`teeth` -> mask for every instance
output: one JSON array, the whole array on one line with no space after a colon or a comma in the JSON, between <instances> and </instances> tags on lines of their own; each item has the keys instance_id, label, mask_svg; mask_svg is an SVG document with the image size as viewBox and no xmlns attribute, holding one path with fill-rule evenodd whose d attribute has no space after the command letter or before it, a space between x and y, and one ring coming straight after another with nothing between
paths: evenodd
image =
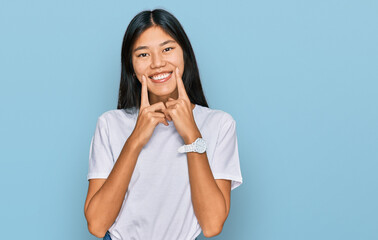
<instances>
[{"instance_id":1,"label":"teeth","mask_svg":"<svg viewBox=\"0 0 378 240\"><path fill-rule=\"evenodd\" d=\"M152 79L157 80L163 79L169 76L171 73L164 73L166 74L161 74L155 75L151 77Z\"/></svg>"}]
</instances>

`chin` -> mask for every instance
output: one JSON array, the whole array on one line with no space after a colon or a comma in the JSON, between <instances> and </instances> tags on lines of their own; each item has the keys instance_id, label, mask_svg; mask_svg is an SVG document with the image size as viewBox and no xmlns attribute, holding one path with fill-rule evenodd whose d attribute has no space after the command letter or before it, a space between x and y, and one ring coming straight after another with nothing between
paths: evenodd
<instances>
[{"instance_id":1,"label":"chin","mask_svg":"<svg viewBox=\"0 0 378 240\"><path fill-rule=\"evenodd\" d=\"M174 93L175 89L176 88L165 88L163 89L155 89L154 91L150 91L155 95L161 97L165 97L170 96Z\"/></svg>"}]
</instances>

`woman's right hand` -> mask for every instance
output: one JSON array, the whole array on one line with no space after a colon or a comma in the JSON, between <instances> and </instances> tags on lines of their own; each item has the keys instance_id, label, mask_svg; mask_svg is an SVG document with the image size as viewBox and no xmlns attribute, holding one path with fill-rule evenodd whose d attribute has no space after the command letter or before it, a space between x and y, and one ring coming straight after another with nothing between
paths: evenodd
<instances>
[{"instance_id":1,"label":"woman's right hand","mask_svg":"<svg viewBox=\"0 0 378 240\"><path fill-rule=\"evenodd\" d=\"M142 78L141 103L137 120L136 124L132 133L130 136L131 137L136 140L138 145L142 147L147 144L152 135L155 128L157 124L162 123L167 126L169 125L167 121L164 113L160 112L156 112L156 110L160 110L167 109L163 102L159 102L152 105L150 105L148 98L147 83L147 79L143 74Z\"/></svg>"}]
</instances>

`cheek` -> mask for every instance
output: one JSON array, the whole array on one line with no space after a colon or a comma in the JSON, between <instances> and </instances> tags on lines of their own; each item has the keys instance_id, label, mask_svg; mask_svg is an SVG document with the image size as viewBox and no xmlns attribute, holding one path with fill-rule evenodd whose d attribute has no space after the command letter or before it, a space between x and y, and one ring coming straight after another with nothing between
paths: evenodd
<instances>
[{"instance_id":1,"label":"cheek","mask_svg":"<svg viewBox=\"0 0 378 240\"><path fill-rule=\"evenodd\" d=\"M134 71L138 76L146 73L146 64L144 63L139 62L141 61L133 61L133 65Z\"/></svg>"},{"instance_id":2,"label":"cheek","mask_svg":"<svg viewBox=\"0 0 378 240\"><path fill-rule=\"evenodd\" d=\"M179 67L180 69L184 67L184 61L183 56L179 54L179 55L174 56L171 60L171 61L173 64L174 65Z\"/></svg>"},{"instance_id":3,"label":"cheek","mask_svg":"<svg viewBox=\"0 0 378 240\"><path fill-rule=\"evenodd\" d=\"M183 69L185 64L184 63L184 58L182 52L181 54L178 61L179 61L178 66L181 66L182 70Z\"/></svg>"}]
</instances>

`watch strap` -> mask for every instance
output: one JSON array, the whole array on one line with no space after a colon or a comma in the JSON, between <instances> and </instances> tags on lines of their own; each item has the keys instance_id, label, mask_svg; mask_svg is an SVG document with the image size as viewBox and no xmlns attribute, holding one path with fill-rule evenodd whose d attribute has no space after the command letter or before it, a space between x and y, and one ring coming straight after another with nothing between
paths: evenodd
<instances>
[{"instance_id":1,"label":"watch strap","mask_svg":"<svg viewBox=\"0 0 378 240\"><path fill-rule=\"evenodd\" d=\"M199 152L197 148L196 147L196 142L197 144L199 140L203 140L201 141L205 142L205 140L201 138L197 138L193 143L181 146L178 148L178 152L182 153L189 152L197 152L201 153L203 152ZM206 145L205 147L205 152L206 150Z\"/></svg>"}]
</instances>

